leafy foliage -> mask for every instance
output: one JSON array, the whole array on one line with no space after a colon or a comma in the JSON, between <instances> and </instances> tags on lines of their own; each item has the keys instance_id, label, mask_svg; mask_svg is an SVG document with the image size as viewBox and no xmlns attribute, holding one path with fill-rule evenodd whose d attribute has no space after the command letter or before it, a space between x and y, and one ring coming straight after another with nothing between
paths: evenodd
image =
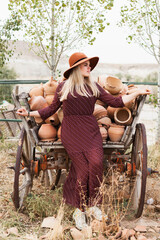
<instances>
[{"instance_id":1,"label":"leafy foliage","mask_svg":"<svg viewBox=\"0 0 160 240\"><path fill-rule=\"evenodd\" d=\"M95 35L103 31L108 23L106 18L106 14L108 10L112 9L114 0L80 0L82 1L76 0L25 0L21 1L15 0L10 0L9 8L12 16L17 16L21 21L21 29L23 29L24 35L25 40L31 43L31 48L37 55L43 59L43 60L53 72L57 72L56 71L57 66L62 54L63 53L69 50L77 49L81 46L86 44L90 44L92 45L95 40Z\"/></svg>"},{"instance_id":2,"label":"leafy foliage","mask_svg":"<svg viewBox=\"0 0 160 240\"><path fill-rule=\"evenodd\" d=\"M20 19L15 15L16 16L12 16L12 18L8 19L4 22L1 21L0 24L0 67L1 69L4 65L9 59L12 56L14 49L13 47L11 51L11 48L8 46L12 43L9 40L14 36L15 32L19 31L21 22L20 23Z\"/></svg>"},{"instance_id":3,"label":"leafy foliage","mask_svg":"<svg viewBox=\"0 0 160 240\"><path fill-rule=\"evenodd\" d=\"M130 34L128 37L128 41L130 44L133 40L142 46L149 54L153 55L158 63L160 63L159 54L159 48L160 50L159 42L160 20L159 16L160 12L160 8L159 1L157 0L126 0L126 3L122 6L121 11L121 20L119 24L121 26L128 26L131 30Z\"/></svg>"}]
</instances>

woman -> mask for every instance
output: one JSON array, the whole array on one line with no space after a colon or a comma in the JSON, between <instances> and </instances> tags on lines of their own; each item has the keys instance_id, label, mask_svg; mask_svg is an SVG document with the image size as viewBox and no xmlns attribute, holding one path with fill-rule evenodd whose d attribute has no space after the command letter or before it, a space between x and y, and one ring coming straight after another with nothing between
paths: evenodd
<instances>
[{"instance_id":1,"label":"woman","mask_svg":"<svg viewBox=\"0 0 160 240\"><path fill-rule=\"evenodd\" d=\"M88 58L85 54L77 52L71 55L69 62L70 68L64 72L64 77L66 80L60 83L57 88L54 99L51 105L43 109L37 111L27 112L23 107L16 112L20 115L25 116L40 117L44 120L56 112L63 102L63 110L64 116L62 124L61 136L62 142L69 156L72 161L69 174L64 185L63 192L63 196L66 203L76 207L73 217L75 220L77 228L81 229L87 225L85 215L85 208L87 205L88 210L93 216L99 220L102 220L102 213L100 209L94 205L95 197L99 201L96 203L101 203L101 196L98 195L98 189L102 181L103 169L103 150L102 139L97 122L93 114L95 102L98 99L104 102L109 106L116 107L124 107L126 103L134 99L141 94L150 94L150 90L141 90L139 89L135 92L129 95L114 97L106 92L106 91L95 82L91 81L90 77L90 73L97 64L99 59L98 57Z\"/></svg>"}]
</instances>

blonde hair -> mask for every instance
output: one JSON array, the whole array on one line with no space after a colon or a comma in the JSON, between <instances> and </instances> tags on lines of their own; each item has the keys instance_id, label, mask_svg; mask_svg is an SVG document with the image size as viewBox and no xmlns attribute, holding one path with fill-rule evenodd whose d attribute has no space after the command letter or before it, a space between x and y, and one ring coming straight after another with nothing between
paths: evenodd
<instances>
[{"instance_id":1,"label":"blonde hair","mask_svg":"<svg viewBox=\"0 0 160 240\"><path fill-rule=\"evenodd\" d=\"M78 66L74 68L70 74L69 78L66 81L63 86L61 92L60 90L61 98L60 96L60 101L66 100L69 93L71 93L71 95L75 97L74 93L74 89L79 95L88 97L92 95L90 94L89 94L85 87L85 83L89 86L93 93L92 97L93 96L99 96L99 90L95 82L93 81L91 81L90 77L86 77L84 78L81 73L80 68L79 66Z\"/></svg>"}]
</instances>

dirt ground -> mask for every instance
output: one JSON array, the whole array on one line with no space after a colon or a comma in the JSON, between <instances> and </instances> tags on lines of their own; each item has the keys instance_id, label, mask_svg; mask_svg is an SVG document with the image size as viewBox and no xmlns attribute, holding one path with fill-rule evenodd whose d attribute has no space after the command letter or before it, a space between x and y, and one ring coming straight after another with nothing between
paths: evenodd
<instances>
[{"instance_id":1,"label":"dirt ground","mask_svg":"<svg viewBox=\"0 0 160 240\"><path fill-rule=\"evenodd\" d=\"M62 194L62 189L61 187L55 191L51 191L50 189L43 186L40 182L39 178L34 180L34 184L32 193L32 197L38 195L44 198L39 199L35 199L35 203L39 201L38 205L34 205L29 202L28 207L21 212L16 212L11 199L11 194L13 186L14 171L7 167L10 167L14 165L15 160L16 144L7 142L7 143L1 142L0 149L0 161L1 165L0 170L0 240L11 239L11 240L24 239L28 239L33 240L40 239L40 236L44 235L48 229L42 229L41 225L43 218L49 216L53 213L55 217L59 207ZM155 206L160 205L160 175L156 174L148 176L147 182L147 186L146 197L143 214L141 218L132 220L128 217L126 217L121 221L120 226L127 228L133 228L138 225L146 226L147 232L143 235L145 235L147 239L160 240L160 208L158 212ZM67 208L65 213L65 217L66 225L75 226L71 219L71 216L73 211L71 208ZM153 199L153 204L149 205L147 204L147 200L151 198ZM65 239L67 240L72 239L69 232ZM41 204L41 199L43 199L44 202L41 209L39 209ZM50 209L50 205L55 206L54 209ZM41 217L39 213L43 213ZM18 232L14 232L16 228Z\"/></svg>"}]
</instances>

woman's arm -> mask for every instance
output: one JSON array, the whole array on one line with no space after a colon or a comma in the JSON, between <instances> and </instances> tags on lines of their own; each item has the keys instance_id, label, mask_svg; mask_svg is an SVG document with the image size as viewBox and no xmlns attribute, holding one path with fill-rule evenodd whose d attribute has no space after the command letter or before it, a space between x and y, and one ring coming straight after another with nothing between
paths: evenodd
<instances>
[{"instance_id":1,"label":"woman's arm","mask_svg":"<svg viewBox=\"0 0 160 240\"><path fill-rule=\"evenodd\" d=\"M137 89L137 91L133 93L128 95L124 95L122 96L122 100L124 104L124 105L133 100L140 95L149 95L151 93L149 89Z\"/></svg>"},{"instance_id":2,"label":"woman's arm","mask_svg":"<svg viewBox=\"0 0 160 240\"><path fill-rule=\"evenodd\" d=\"M55 113L59 108L62 104L62 102L60 102L59 94L59 90L60 92L62 85L63 87L63 83L60 83L57 88L55 94L53 101L50 106L47 107L39 110L35 111L28 112L25 108L22 108L18 109L16 113L19 115L23 116L40 117L44 120L46 119Z\"/></svg>"},{"instance_id":3,"label":"woman's arm","mask_svg":"<svg viewBox=\"0 0 160 240\"><path fill-rule=\"evenodd\" d=\"M36 117L40 117L40 113L39 115L38 111L31 111L31 112L26 110L25 108L22 108L18 109L16 113L21 116L27 116Z\"/></svg>"}]
</instances>

